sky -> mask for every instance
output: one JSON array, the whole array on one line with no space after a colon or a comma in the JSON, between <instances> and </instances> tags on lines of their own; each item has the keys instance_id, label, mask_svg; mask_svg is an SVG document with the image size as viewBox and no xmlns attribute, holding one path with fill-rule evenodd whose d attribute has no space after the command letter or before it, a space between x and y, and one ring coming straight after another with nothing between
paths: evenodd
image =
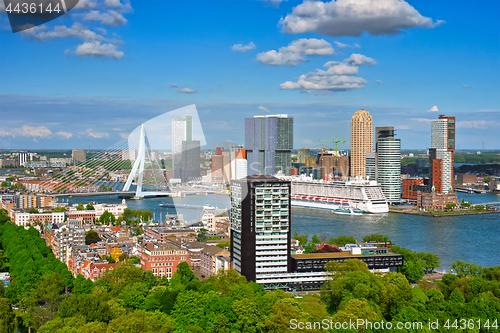
<instances>
[{"instance_id":1,"label":"sky","mask_svg":"<svg viewBox=\"0 0 500 333\"><path fill-rule=\"evenodd\" d=\"M458 149L500 149L500 1L461 1L344 0L330 1L249 1L103 0L80 0L76 8L49 23L16 33L12 33L4 5L0 7L0 149L51 149L106 148L119 141L140 124L171 110L195 104L207 142L227 141L244 144L244 118L256 115L287 114L294 117L294 147L320 147L320 138L347 140L339 148L349 148L351 118L356 110L365 109L372 115L374 126L394 126L403 149L424 149L430 147L430 120L441 114L455 116L457 122L456 141Z\"/></svg>"}]
</instances>

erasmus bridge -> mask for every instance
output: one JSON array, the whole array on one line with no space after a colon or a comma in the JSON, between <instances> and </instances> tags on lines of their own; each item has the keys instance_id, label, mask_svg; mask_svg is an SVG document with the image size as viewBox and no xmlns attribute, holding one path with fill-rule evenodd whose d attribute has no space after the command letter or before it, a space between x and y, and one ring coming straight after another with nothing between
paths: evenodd
<instances>
[{"instance_id":1,"label":"erasmus bridge","mask_svg":"<svg viewBox=\"0 0 500 333\"><path fill-rule=\"evenodd\" d=\"M192 130L193 139L199 140L202 146L206 143L195 105L191 105L176 110L167 112L137 126L126 138L103 150L87 152L86 159L75 164L67 167L51 176L24 185L30 190L37 192L44 192L56 197L79 196L112 196L142 198L168 196L173 194L168 186L167 171L172 165L172 120L190 115L193 121Z\"/></svg>"}]
</instances>

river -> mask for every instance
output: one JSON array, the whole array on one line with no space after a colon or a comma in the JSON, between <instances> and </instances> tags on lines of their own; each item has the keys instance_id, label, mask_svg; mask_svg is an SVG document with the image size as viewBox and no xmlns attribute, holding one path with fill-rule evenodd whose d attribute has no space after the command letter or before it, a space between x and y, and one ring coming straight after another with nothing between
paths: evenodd
<instances>
[{"instance_id":1,"label":"river","mask_svg":"<svg viewBox=\"0 0 500 333\"><path fill-rule=\"evenodd\" d=\"M292 232L296 231L300 234L308 233L310 239L315 234L327 233L328 238L340 235L353 236L360 241L365 235L376 233L388 236L394 244L411 249L415 251L437 253L441 258L442 269L450 270L450 263L458 259L479 264L485 266L495 266L500 265L500 214L490 214L440 217L433 217L391 213L378 215L368 214L360 216L338 215L325 210L293 207L292 212ZM221 208L228 208L230 203L228 195L216 195L200 196L194 195L183 198L156 198L140 200L127 200L127 205L132 209L147 209L152 211L158 220L167 213L167 208L161 208L158 204L163 203L185 204L198 206L209 205ZM471 203L500 202L500 194L474 194L458 193L459 201L463 198ZM76 197L65 199L72 203L96 201L103 201L111 203L119 203L119 199L102 197ZM201 209L192 209L178 208L178 214L184 214L185 220L190 221L200 220ZM175 209L169 208L168 213L173 214Z\"/></svg>"}]
</instances>

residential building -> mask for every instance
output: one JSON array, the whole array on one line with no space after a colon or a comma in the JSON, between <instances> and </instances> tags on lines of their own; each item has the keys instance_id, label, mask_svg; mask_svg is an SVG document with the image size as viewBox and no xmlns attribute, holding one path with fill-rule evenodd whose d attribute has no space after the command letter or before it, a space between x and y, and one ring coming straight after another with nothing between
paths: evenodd
<instances>
[{"instance_id":1,"label":"residential building","mask_svg":"<svg viewBox=\"0 0 500 333\"><path fill-rule=\"evenodd\" d=\"M349 173L349 156L340 156L324 155L319 158L319 178L325 180L333 179L336 176L340 177L343 176L347 176Z\"/></svg>"},{"instance_id":2,"label":"residential building","mask_svg":"<svg viewBox=\"0 0 500 333\"><path fill-rule=\"evenodd\" d=\"M356 113L352 116L351 129L351 157L350 174L354 177L366 177L366 153L373 152L373 124L372 117L367 110L362 109L355 112Z\"/></svg>"},{"instance_id":3,"label":"residential building","mask_svg":"<svg viewBox=\"0 0 500 333\"><path fill-rule=\"evenodd\" d=\"M82 269L83 274L82 275L86 278L90 279L94 282L103 277L106 272L111 270L115 268L119 263L93 263L90 261L86 261Z\"/></svg>"},{"instance_id":4,"label":"residential building","mask_svg":"<svg viewBox=\"0 0 500 333\"><path fill-rule=\"evenodd\" d=\"M460 185L467 185L476 184L477 182L477 175L475 174L469 174L465 173L467 174L458 174L456 175L457 179L457 184Z\"/></svg>"},{"instance_id":5,"label":"residential building","mask_svg":"<svg viewBox=\"0 0 500 333\"><path fill-rule=\"evenodd\" d=\"M136 160L138 153L139 152L135 149L124 149L123 151L122 149L121 156L123 161L132 161L132 162Z\"/></svg>"},{"instance_id":6,"label":"residential building","mask_svg":"<svg viewBox=\"0 0 500 333\"><path fill-rule=\"evenodd\" d=\"M245 118L245 147L247 154L247 175L265 174L266 175L274 175L280 171L286 175L290 175L291 165L291 152L293 148L293 117L289 117L285 114L278 115L256 116L253 118Z\"/></svg>"},{"instance_id":7,"label":"residential building","mask_svg":"<svg viewBox=\"0 0 500 333\"><path fill-rule=\"evenodd\" d=\"M291 233L290 228L290 221L291 207L290 203L291 183L272 176L260 175L252 175L239 180L232 180L231 185L231 258L233 268L243 275L250 281L257 281L260 275L289 272L292 264L289 262Z\"/></svg>"},{"instance_id":8,"label":"residential building","mask_svg":"<svg viewBox=\"0 0 500 333\"><path fill-rule=\"evenodd\" d=\"M205 248L201 251L200 256L201 260L200 271L203 276L204 274L206 278L217 273L218 269L224 268L217 265L217 257L219 256L226 257L230 255L229 251L216 246L205 246Z\"/></svg>"},{"instance_id":9,"label":"residential building","mask_svg":"<svg viewBox=\"0 0 500 333\"><path fill-rule=\"evenodd\" d=\"M169 243L157 244L152 244L144 246L141 251L140 262L142 269L151 271L155 276L162 277L164 276L170 279L177 269L177 265L182 262L186 262L191 265L188 251L172 243L168 242Z\"/></svg>"},{"instance_id":10,"label":"residential building","mask_svg":"<svg viewBox=\"0 0 500 333\"><path fill-rule=\"evenodd\" d=\"M72 158L74 159L75 163L82 162L84 162L86 159L86 151L84 150L72 150Z\"/></svg>"},{"instance_id":11,"label":"residential building","mask_svg":"<svg viewBox=\"0 0 500 333\"><path fill-rule=\"evenodd\" d=\"M212 156L212 171L211 175L212 179L212 182L216 184L221 184L224 182L223 171L223 158L222 153L223 149L219 149L221 148L219 146L216 151L216 154Z\"/></svg>"},{"instance_id":12,"label":"residential building","mask_svg":"<svg viewBox=\"0 0 500 333\"><path fill-rule=\"evenodd\" d=\"M446 193L440 193L434 190L434 186L433 189L430 193L421 192L417 192L417 207L427 209L442 209L447 208L447 204L454 204L458 207L458 199L457 194L452 192Z\"/></svg>"},{"instance_id":13,"label":"residential building","mask_svg":"<svg viewBox=\"0 0 500 333\"><path fill-rule=\"evenodd\" d=\"M246 151L243 146L237 145L230 145L230 154L231 180L243 178L247 176L247 170L248 166L247 161Z\"/></svg>"},{"instance_id":14,"label":"residential building","mask_svg":"<svg viewBox=\"0 0 500 333\"><path fill-rule=\"evenodd\" d=\"M404 199L408 199L414 201L418 200L417 199L417 193L420 189L416 186L419 185L424 185L424 180L421 178L407 178L402 180L402 198Z\"/></svg>"},{"instance_id":15,"label":"residential building","mask_svg":"<svg viewBox=\"0 0 500 333\"><path fill-rule=\"evenodd\" d=\"M434 186L437 193L453 193L453 156L455 149L455 117L446 117L441 115L436 119L431 120L431 147L429 150L429 159L431 186Z\"/></svg>"},{"instance_id":16,"label":"residential building","mask_svg":"<svg viewBox=\"0 0 500 333\"><path fill-rule=\"evenodd\" d=\"M168 241L171 237L186 237L192 235L196 235L196 233L193 229L180 227L171 226L173 227L145 227L144 232L145 238L151 238L155 239L160 242L164 242Z\"/></svg>"}]
</instances>

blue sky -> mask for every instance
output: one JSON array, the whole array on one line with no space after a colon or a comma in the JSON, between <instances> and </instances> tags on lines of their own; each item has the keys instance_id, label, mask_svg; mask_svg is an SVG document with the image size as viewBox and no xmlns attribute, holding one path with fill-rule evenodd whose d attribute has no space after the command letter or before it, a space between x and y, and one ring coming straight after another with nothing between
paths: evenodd
<instances>
[{"instance_id":1,"label":"blue sky","mask_svg":"<svg viewBox=\"0 0 500 333\"><path fill-rule=\"evenodd\" d=\"M12 34L6 14L0 14L0 149L105 148L116 142L143 122L165 112L195 103L207 141L231 141L243 144L244 118L259 114L286 113L294 117L294 147L319 147L318 139L342 138L349 141L350 118L357 109L365 108L372 114L375 126L395 126L403 149L425 148L430 145L430 120L441 114L457 116L457 143L460 148L499 148L500 112L500 1L428 1L368 0L308 1L168 1L80 0L79 8L43 26Z\"/></svg>"}]
</instances>

